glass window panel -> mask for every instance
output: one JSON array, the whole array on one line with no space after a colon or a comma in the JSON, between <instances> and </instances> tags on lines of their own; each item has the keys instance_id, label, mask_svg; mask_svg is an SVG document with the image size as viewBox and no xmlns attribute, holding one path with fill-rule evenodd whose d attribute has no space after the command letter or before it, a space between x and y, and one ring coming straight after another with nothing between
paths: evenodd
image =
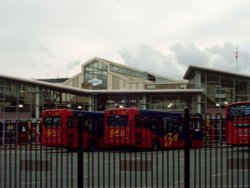
<instances>
[{"instance_id":1,"label":"glass window panel","mask_svg":"<svg viewBox=\"0 0 250 188\"><path fill-rule=\"evenodd\" d=\"M233 78L229 76L221 76L221 85L222 91L225 96L225 98L224 102L230 102L234 101L234 83L233 85L234 81Z\"/></svg>"},{"instance_id":2,"label":"glass window panel","mask_svg":"<svg viewBox=\"0 0 250 188\"><path fill-rule=\"evenodd\" d=\"M240 79L236 79L235 82L235 91L236 95L247 95L247 88L248 84L247 80Z\"/></svg>"},{"instance_id":3,"label":"glass window panel","mask_svg":"<svg viewBox=\"0 0 250 188\"><path fill-rule=\"evenodd\" d=\"M107 65L104 64L100 62L94 62L92 63L87 65L84 69L84 84L90 85L92 88L93 89L106 89L107 87ZM96 79L95 81L98 83L94 83L90 81L94 79Z\"/></svg>"},{"instance_id":4,"label":"glass window panel","mask_svg":"<svg viewBox=\"0 0 250 188\"><path fill-rule=\"evenodd\" d=\"M161 110L165 109L164 105L165 106L164 102L165 104L164 100L164 96L160 96L159 95L155 96L151 96L151 109Z\"/></svg>"}]
</instances>

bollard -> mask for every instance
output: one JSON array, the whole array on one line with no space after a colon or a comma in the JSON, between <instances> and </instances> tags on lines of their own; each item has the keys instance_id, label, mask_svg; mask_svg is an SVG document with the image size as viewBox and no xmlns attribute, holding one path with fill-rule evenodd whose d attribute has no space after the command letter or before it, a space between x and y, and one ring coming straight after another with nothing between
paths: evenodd
<instances>
[{"instance_id":1,"label":"bollard","mask_svg":"<svg viewBox=\"0 0 250 188\"><path fill-rule=\"evenodd\" d=\"M185 188L189 188L190 186L190 143L191 145L190 138L190 132L189 128L190 122L190 116L189 109L187 108L185 108L184 113L184 135L185 139L184 150L184 186Z\"/></svg>"},{"instance_id":2,"label":"bollard","mask_svg":"<svg viewBox=\"0 0 250 188\"><path fill-rule=\"evenodd\" d=\"M78 169L77 173L78 181L78 188L83 188L83 137L82 139L83 133L82 135L83 129L83 117L80 113L77 118L78 122L77 121L78 133L78 147L77 154L78 164L77 169Z\"/></svg>"}]
</instances>

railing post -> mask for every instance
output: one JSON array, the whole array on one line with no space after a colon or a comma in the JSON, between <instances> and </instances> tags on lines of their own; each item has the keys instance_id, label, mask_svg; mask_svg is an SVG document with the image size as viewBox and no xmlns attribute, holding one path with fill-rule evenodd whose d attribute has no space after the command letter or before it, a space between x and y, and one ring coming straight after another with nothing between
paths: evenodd
<instances>
[{"instance_id":1,"label":"railing post","mask_svg":"<svg viewBox=\"0 0 250 188\"><path fill-rule=\"evenodd\" d=\"M189 128L190 122L190 117L189 108L185 108L184 113L184 135L185 139L184 152L184 186L185 188L189 188L190 186L190 143L191 145L190 138L190 132Z\"/></svg>"},{"instance_id":2,"label":"railing post","mask_svg":"<svg viewBox=\"0 0 250 188\"><path fill-rule=\"evenodd\" d=\"M82 139L83 133L82 135L83 129L83 117L80 113L80 115L78 115L77 119L78 119L77 123L78 135L78 142L77 159L77 168L78 172L77 170L78 184L78 188L83 188L83 137Z\"/></svg>"}]
</instances>

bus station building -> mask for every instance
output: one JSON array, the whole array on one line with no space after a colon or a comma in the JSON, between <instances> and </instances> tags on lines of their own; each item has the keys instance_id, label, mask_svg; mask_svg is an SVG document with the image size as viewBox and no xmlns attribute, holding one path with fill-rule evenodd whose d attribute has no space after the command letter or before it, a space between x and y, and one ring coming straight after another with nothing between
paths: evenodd
<instances>
[{"instance_id":1,"label":"bus station building","mask_svg":"<svg viewBox=\"0 0 250 188\"><path fill-rule=\"evenodd\" d=\"M224 113L225 104L232 102L250 100L250 76L237 73L222 71L215 69L208 68L190 65L183 77L183 80L174 80L165 76L158 75L97 57L95 57L86 62L82 65L79 73L70 78L40 79L29 79L19 78L12 75L0 75L0 120L6 120L39 119L41 115L42 110L58 108L65 108L92 111L102 111L108 108L119 107L136 107L142 109L148 109L164 111L183 111L187 106L193 112L214 114L219 113Z\"/></svg>"}]
</instances>

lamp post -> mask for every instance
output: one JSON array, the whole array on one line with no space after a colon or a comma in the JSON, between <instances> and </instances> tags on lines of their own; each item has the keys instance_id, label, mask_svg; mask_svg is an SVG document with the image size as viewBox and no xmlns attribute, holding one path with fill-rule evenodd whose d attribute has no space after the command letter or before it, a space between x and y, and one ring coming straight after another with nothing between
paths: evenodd
<instances>
[{"instance_id":1,"label":"lamp post","mask_svg":"<svg viewBox=\"0 0 250 188\"><path fill-rule=\"evenodd\" d=\"M216 102L216 106L219 107L219 112L216 116L215 114L215 118L217 122L216 121L218 133L219 135L219 140L221 144L222 142L222 125L221 118L219 118L221 113L221 104L217 103Z\"/></svg>"},{"instance_id":2,"label":"lamp post","mask_svg":"<svg viewBox=\"0 0 250 188\"><path fill-rule=\"evenodd\" d=\"M239 57L238 47L236 47L235 57L236 61L236 72L238 72L238 55Z\"/></svg>"},{"instance_id":3,"label":"lamp post","mask_svg":"<svg viewBox=\"0 0 250 188\"><path fill-rule=\"evenodd\" d=\"M221 113L221 104L220 103L216 103L216 107L218 107L218 112Z\"/></svg>"}]
</instances>

